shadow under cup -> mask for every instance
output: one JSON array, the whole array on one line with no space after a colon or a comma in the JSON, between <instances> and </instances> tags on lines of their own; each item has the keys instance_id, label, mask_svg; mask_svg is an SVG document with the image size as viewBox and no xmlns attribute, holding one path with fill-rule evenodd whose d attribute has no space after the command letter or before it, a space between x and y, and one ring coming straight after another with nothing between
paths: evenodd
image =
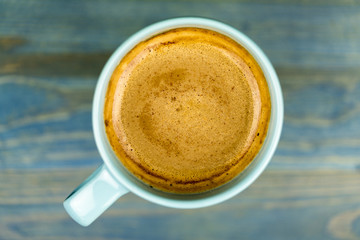
<instances>
[{"instance_id":1,"label":"shadow under cup","mask_svg":"<svg viewBox=\"0 0 360 240\"><path fill-rule=\"evenodd\" d=\"M177 18L156 23L145 28L134 34L115 51L106 64L102 71L97 84L94 97L92 117L93 119L93 129L96 143L101 156L108 170L115 179L131 192L141 197L150 201L164 206L178 208L195 208L204 207L216 204L231 198L245 189L262 173L270 161L275 151L280 137L283 121L283 101L281 89L278 78L274 69L269 60L258 46L246 36L237 30L227 25L214 20L199 18ZM190 194L179 194L163 192L153 188L143 182L134 176L124 167L115 154L107 138L105 130L103 115L105 96L108 84L112 74L121 59L134 47L140 42L160 33L176 28L182 27L194 27L208 29L218 32L231 38L244 47L254 58L261 68L264 74L269 88L271 103L271 115L267 135L262 147L257 155L246 169L228 183L209 191L200 193Z\"/></svg>"}]
</instances>

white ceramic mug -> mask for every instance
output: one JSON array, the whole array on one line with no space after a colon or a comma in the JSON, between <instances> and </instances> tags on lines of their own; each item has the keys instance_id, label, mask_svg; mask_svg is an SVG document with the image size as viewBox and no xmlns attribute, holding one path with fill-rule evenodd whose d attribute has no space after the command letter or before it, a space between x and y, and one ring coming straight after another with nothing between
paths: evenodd
<instances>
[{"instance_id":1,"label":"white ceramic mug","mask_svg":"<svg viewBox=\"0 0 360 240\"><path fill-rule=\"evenodd\" d=\"M149 26L137 32L122 44L111 56L104 67L99 78L95 91L92 113L93 129L96 143L101 156L104 162L95 172L76 189L69 196L64 202L65 209L74 220L84 226L88 226L119 198L126 193L131 192L154 203L169 207L187 209L205 207L222 202L236 195L248 187L262 173L274 154L280 137L283 121L283 100L282 93L278 78L272 65L261 49L251 40L241 32L223 23L213 20L201 18L186 17L166 20ZM264 74L268 84L272 104L271 115L267 136L260 151L250 165L241 173L231 181L213 190L202 193L186 195L162 192L148 186L129 173L117 158L110 145L106 136L103 118L103 111L105 96L109 80L114 70L122 58L138 43L162 32L179 27L195 27L209 29L228 36L239 43L249 51L259 64Z\"/></svg>"}]
</instances>

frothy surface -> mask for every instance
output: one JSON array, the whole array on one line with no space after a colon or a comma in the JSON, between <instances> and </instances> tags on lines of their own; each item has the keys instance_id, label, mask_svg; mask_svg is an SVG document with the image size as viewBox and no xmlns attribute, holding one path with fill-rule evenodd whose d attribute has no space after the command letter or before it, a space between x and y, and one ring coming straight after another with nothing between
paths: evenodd
<instances>
[{"instance_id":1,"label":"frothy surface","mask_svg":"<svg viewBox=\"0 0 360 240\"><path fill-rule=\"evenodd\" d=\"M246 50L230 39L212 31L194 28L180 28L156 36L137 45L121 62L116 69L109 84L106 100L104 115L107 135L114 150L129 171L153 187L166 191L181 193L201 192L214 188L230 180L245 168L257 153L265 136L270 112L270 104L266 82L260 68Z\"/></svg>"}]
</instances>

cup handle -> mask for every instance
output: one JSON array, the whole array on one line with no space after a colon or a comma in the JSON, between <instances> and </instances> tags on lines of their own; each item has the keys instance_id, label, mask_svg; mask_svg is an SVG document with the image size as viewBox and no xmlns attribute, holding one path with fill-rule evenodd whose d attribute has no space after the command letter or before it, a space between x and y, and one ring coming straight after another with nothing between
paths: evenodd
<instances>
[{"instance_id":1,"label":"cup handle","mask_svg":"<svg viewBox=\"0 0 360 240\"><path fill-rule=\"evenodd\" d=\"M66 211L76 222L83 226L88 226L96 219L120 197L130 191L113 178L106 166L103 164L96 170L66 198L63 204Z\"/></svg>"}]
</instances>

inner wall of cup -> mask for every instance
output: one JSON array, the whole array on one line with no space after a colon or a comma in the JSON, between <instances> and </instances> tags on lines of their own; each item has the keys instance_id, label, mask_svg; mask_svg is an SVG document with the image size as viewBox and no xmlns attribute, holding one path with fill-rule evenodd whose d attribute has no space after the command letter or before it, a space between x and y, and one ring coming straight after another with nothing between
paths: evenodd
<instances>
[{"instance_id":1,"label":"inner wall of cup","mask_svg":"<svg viewBox=\"0 0 360 240\"><path fill-rule=\"evenodd\" d=\"M254 43L244 35L228 26L215 21L199 18L183 18L169 20L152 25L140 31L132 36L117 49L108 61L100 77L96 91L100 91L100 94L95 93L93 108L94 118L94 132L98 131L99 136L95 133L96 140L100 153L113 176L132 192L148 200L164 205L172 207L187 208L201 207L214 204L225 200L235 195L243 190L252 183L263 170L269 162L277 144L278 138L275 133L276 128L279 128L277 122L279 115L278 103L282 100L279 86L275 86L273 81L277 81L276 72L271 73L272 67L270 63ZM121 163L113 151L108 141L106 136L103 118L103 111L105 95L107 88L108 82L114 70L122 57L138 43L160 33L179 27L198 27L213 30L228 36L237 41L249 51L258 62L264 73L269 86L272 104L271 116L269 126L268 133L262 148L249 167L228 183L210 191L204 193L192 194L176 194L163 192L149 187L131 174ZM205 202L201 200L211 200L214 200Z\"/></svg>"}]
</instances>

